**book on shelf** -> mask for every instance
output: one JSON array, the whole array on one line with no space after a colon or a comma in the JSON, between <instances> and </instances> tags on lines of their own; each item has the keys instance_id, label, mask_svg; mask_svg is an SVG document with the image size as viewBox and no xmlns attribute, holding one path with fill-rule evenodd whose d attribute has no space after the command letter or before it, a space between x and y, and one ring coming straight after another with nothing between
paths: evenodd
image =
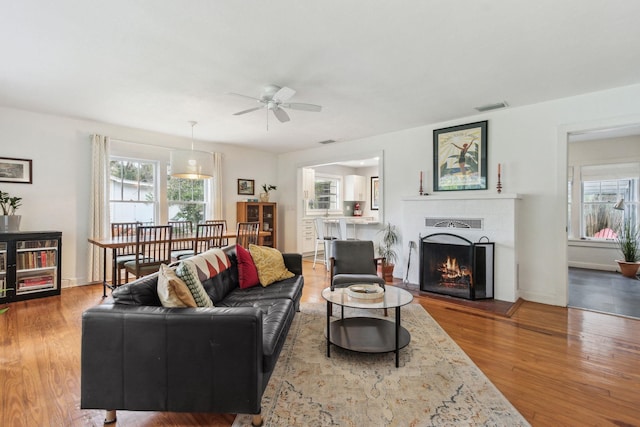
<instances>
[{"instance_id":1,"label":"book on shelf","mask_svg":"<svg viewBox=\"0 0 640 427\"><path fill-rule=\"evenodd\" d=\"M21 289L28 288L32 289L36 287L50 287L54 286L54 282L55 280L53 276L49 275L45 275L43 276L38 276L26 277L19 280L19 286Z\"/></svg>"}]
</instances>

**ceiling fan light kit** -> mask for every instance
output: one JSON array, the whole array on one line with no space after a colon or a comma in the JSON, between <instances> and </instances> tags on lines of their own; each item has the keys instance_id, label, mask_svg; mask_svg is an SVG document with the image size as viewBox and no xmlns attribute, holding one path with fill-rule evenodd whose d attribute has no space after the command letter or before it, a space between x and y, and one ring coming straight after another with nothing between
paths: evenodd
<instances>
[{"instance_id":1,"label":"ceiling fan light kit","mask_svg":"<svg viewBox=\"0 0 640 427\"><path fill-rule=\"evenodd\" d=\"M267 130L268 128L268 112L272 111L275 117L282 123L290 121L290 118L285 109L289 109L314 112L320 112L323 108L319 105L304 103L290 103L286 102L295 95L296 91L287 87L282 87L275 85L269 85L264 88L261 98L256 98L242 94L228 93L232 95L251 99L263 105L251 108L234 113L234 115L242 115L262 109L266 109L267 115Z\"/></svg>"}]
</instances>

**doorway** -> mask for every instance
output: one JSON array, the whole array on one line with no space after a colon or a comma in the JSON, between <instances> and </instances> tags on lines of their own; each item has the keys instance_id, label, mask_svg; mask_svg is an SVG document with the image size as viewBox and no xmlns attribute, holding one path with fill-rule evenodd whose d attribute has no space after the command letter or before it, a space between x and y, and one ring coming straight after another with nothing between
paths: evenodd
<instances>
[{"instance_id":1,"label":"doorway","mask_svg":"<svg viewBox=\"0 0 640 427\"><path fill-rule=\"evenodd\" d=\"M571 307L640 318L640 281L626 278L617 273L615 259L620 257L615 237L619 222L616 218L623 215L612 207L622 198L637 206L639 197L638 182L640 174L640 124L629 124L593 130L567 132L567 200L568 266L567 305Z\"/></svg>"}]
</instances>

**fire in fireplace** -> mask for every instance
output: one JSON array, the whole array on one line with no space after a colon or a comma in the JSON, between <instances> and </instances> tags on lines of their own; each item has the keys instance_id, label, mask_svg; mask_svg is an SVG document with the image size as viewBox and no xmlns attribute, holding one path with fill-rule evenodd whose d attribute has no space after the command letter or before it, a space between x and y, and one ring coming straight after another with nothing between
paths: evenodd
<instances>
[{"instance_id":1,"label":"fire in fireplace","mask_svg":"<svg viewBox=\"0 0 640 427\"><path fill-rule=\"evenodd\" d=\"M494 260L494 244L484 237L478 242L474 243L460 236L447 233L437 233L420 238L420 290L437 293L474 300L479 299L493 298Z\"/></svg>"}]
</instances>

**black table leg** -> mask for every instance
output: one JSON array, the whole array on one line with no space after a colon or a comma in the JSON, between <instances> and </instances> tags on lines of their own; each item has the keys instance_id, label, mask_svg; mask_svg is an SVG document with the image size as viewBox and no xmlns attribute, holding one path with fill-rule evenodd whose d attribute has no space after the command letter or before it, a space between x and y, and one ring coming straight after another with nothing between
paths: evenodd
<instances>
[{"instance_id":1,"label":"black table leg","mask_svg":"<svg viewBox=\"0 0 640 427\"><path fill-rule=\"evenodd\" d=\"M106 272L107 266L106 268L107 262L106 264L107 258L107 254L106 256L107 249L103 247L103 298L106 298L106 289L107 285Z\"/></svg>"},{"instance_id":2,"label":"black table leg","mask_svg":"<svg viewBox=\"0 0 640 427\"><path fill-rule=\"evenodd\" d=\"M399 337L401 325L400 307L396 307L395 310L396 315L395 318L396 327L395 330L395 343L396 363L396 368L400 367L399 366Z\"/></svg>"},{"instance_id":3,"label":"black table leg","mask_svg":"<svg viewBox=\"0 0 640 427\"><path fill-rule=\"evenodd\" d=\"M332 303L328 301L327 302L327 319L326 323L327 343L327 357L330 357L330 318L332 310Z\"/></svg>"}]
</instances>

